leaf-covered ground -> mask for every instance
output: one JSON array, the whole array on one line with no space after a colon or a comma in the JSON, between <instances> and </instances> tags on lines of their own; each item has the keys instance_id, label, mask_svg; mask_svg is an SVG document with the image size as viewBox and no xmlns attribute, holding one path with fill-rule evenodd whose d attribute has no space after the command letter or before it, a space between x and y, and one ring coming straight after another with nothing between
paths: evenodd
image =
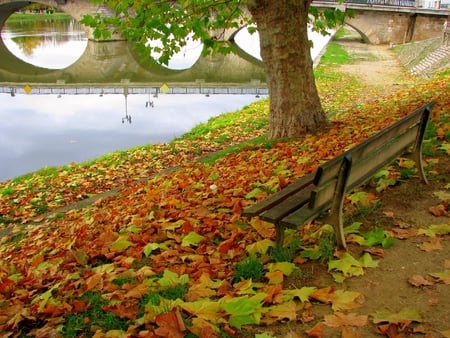
<instances>
[{"instance_id":1,"label":"leaf-covered ground","mask_svg":"<svg viewBox=\"0 0 450 338\"><path fill-rule=\"evenodd\" d=\"M351 337L375 335L377 330L386 336L399 338L402 333L432 337L450 337L447 305L440 297L450 293L449 210L450 74L443 74L431 80L409 79L386 94L383 87L364 86L348 74L339 74L337 66L326 64L318 72L318 83L325 107L332 117L329 129L300 139L275 143L264 140L267 124L267 101L258 102L229 115L216 118L173 143L136 148L130 151L110 154L95 162L54 169L2 183L0 199L0 330L4 336L69 337L185 337L254 336L263 337L338 336ZM286 251L274 250L274 227L257 219L245 219L240 215L243 209L315 169L321 163L373 134L432 99L437 100L424 147L427 172L432 183L429 191L439 202L426 208L423 219L408 220L410 204L392 205L404 199L398 191L412 180L411 190L404 191L405 198L419 201L422 188L406 158L380 173L374 185L350 195L347 205L349 252L334 252L329 227L316 222L287 235ZM431 259L440 266L439 270L399 277L398 266L386 269L391 252L397 253L405 263L423 265ZM404 294L404 304L372 302L388 289L391 297ZM414 297L428 304L440 320L434 321L422 313L423 305L412 306ZM79 202L112 189L115 193L105 194L86 203ZM401 196L386 202L380 202L394 192ZM411 250L399 250L407 242ZM393 220L387 229L385 220Z\"/></svg>"}]
</instances>

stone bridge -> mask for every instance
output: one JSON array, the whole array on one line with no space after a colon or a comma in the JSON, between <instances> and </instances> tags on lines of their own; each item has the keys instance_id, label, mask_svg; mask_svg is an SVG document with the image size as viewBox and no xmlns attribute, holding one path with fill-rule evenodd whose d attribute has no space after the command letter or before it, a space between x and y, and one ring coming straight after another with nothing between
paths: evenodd
<instances>
[{"instance_id":1,"label":"stone bridge","mask_svg":"<svg viewBox=\"0 0 450 338\"><path fill-rule=\"evenodd\" d=\"M397 44L428 39L441 35L444 22L449 13L447 9L429 9L410 6L376 5L377 1L349 1L340 6L336 1L323 0L321 1L314 1L313 5L320 8L341 6L343 10L352 9L356 14L354 18L348 18L346 24L357 30L366 42L374 44ZM41 3L58 9L69 14L79 21L86 14L101 13L107 15L110 10L103 6L98 6L87 0L39 0L34 2ZM30 4L30 1L16 0L0 0L0 27L2 27L7 18L14 12ZM86 26L86 34L89 39L93 39L92 30ZM229 36L234 33L230 31Z\"/></svg>"},{"instance_id":2,"label":"stone bridge","mask_svg":"<svg viewBox=\"0 0 450 338\"><path fill-rule=\"evenodd\" d=\"M314 6L321 8L327 8L339 6L343 11L350 9L356 14L353 18L347 18L345 23L356 30L361 36L366 43L377 44L399 44L429 39L442 36L444 23L450 12L446 9L414 7L414 6L379 5L361 1L352 1L346 2L342 5L338 5L335 1L314 1Z\"/></svg>"}]
</instances>

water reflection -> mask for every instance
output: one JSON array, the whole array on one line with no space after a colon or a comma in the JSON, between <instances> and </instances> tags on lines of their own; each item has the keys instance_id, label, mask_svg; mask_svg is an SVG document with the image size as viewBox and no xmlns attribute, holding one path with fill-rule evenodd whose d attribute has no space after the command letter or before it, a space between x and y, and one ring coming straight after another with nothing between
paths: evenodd
<instances>
[{"instance_id":1,"label":"water reflection","mask_svg":"<svg viewBox=\"0 0 450 338\"><path fill-rule=\"evenodd\" d=\"M62 69L69 66L78 60L85 50L88 42L81 24L72 18L65 18L63 19L23 20L7 20L1 32L1 37L9 51L16 56L26 62L36 66L51 69Z\"/></svg>"},{"instance_id":2,"label":"water reflection","mask_svg":"<svg viewBox=\"0 0 450 338\"><path fill-rule=\"evenodd\" d=\"M192 95L160 94L156 97L151 97L153 108L146 106L149 98L148 94L128 94L124 104L125 95L62 95L58 98L54 95L30 95L18 94L14 96L0 93L0 102L9 109L0 109L0 180L5 180L47 166L63 165L68 163L85 161L115 150L125 149L140 145L169 141L189 130L198 123L207 121L210 117L219 115L224 112L237 110L257 99L252 95ZM121 123L125 115L130 116L130 123Z\"/></svg>"}]
</instances>

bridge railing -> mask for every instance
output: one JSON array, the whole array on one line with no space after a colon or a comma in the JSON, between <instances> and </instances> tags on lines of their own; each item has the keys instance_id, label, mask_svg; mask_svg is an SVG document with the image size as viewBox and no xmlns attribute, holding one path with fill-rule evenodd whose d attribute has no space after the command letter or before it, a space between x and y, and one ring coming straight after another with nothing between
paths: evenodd
<instances>
[{"instance_id":1,"label":"bridge railing","mask_svg":"<svg viewBox=\"0 0 450 338\"><path fill-rule=\"evenodd\" d=\"M370 6L373 5L391 6L402 7L415 7L415 0L345 0L344 3L346 3L361 4ZM338 3L338 1L336 0L321 0L317 1L313 1L313 3L316 2L321 2Z\"/></svg>"}]
</instances>

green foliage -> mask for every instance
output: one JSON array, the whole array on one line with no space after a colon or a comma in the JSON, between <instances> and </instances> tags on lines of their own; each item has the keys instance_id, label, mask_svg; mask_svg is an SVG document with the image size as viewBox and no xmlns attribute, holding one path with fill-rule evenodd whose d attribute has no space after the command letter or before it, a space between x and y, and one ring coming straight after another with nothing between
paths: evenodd
<instances>
[{"instance_id":1,"label":"green foliage","mask_svg":"<svg viewBox=\"0 0 450 338\"><path fill-rule=\"evenodd\" d=\"M120 34L128 40L133 42L143 59L152 61L155 57L159 63L168 64L171 57L185 46L187 39L203 42L204 47L203 54L230 53L234 49L233 44L224 39L224 29L231 29L237 30L246 26L250 34L255 31L254 21L251 16L247 15L245 3L239 0L232 0L224 2L205 0L185 0L179 1L177 7L168 2L135 2L128 0L110 0L106 2L99 0L92 0L97 4L106 4L115 11L113 16L102 16L101 14L85 15L81 21L84 25L94 28L94 38L101 40L111 38L113 34ZM299 13L305 15L312 25L314 30L324 35L328 34L328 29L337 27L343 23L346 16L351 16L350 12L332 8L321 10L311 6L310 13ZM154 45L147 43L150 41L160 41L160 44Z\"/></svg>"},{"instance_id":2,"label":"green foliage","mask_svg":"<svg viewBox=\"0 0 450 338\"><path fill-rule=\"evenodd\" d=\"M261 281L264 275L264 267L262 262L258 258L253 256L249 256L242 261L237 263L234 270L233 281L238 283L242 279L246 280L247 279L251 279L255 282Z\"/></svg>"},{"instance_id":3,"label":"green foliage","mask_svg":"<svg viewBox=\"0 0 450 338\"><path fill-rule=\"evenodd\" d=\"M380 245L384 248L388 248L389 247L395 243L395 238L389 237L388 233L385 231L381 229L375 229L373 230L368 232L364 234L363 233L364 240L365 239L362 245L371 247L372 246Z\"/></svg>"},{"instance_id":4,"label":"green foliage","mask_svg":"<svg viewBox=\"0 0 450 338\"><path fill-rule=\"evenodd\" d=\"M300 240L297 236L295 239L286 246L274 246L270 251L270 257L276 262L292 262L295 254L300 248Z\"/></svg>"},{"instance_id":5,"label":"green foliage","mask_svg":"<svg viewBox=\"0 0 450 338\"><path fill-rule=\"evenodd\" d=\"M321 60L321 64L324 65L332 64L335 65L346 64L350 63L351 59L350 55L348 53L341 45L335 42L332 42L328 44L325 54L322 56Z\"/></svg>"},{"instance_id":6,"label":"green foliage","mask_svg":"<svg viewBox=\"0 0 450 338\"><path fill-rule=\"evenodd\" d=\"M108 331L114 329L118 329L127 330L127 320L116 317L112 312L104 311L102 307L108 304L108 302L102 298L101 292L89 292L82 296L79 300L88 302L90 305L87 310L74 314L68 314L61 333L63 337L76 337L80 336L91 337L96 333L91 329L101 327L103 331Z\"/></svg>"},{"instance_id":7,"label":"green foliage","mask_svg":"<svg viewBox=\"0 0 450 338\"><path fill-rule=\"evenodd\" d=\"M170 300L183 299L186 293L188 292L189 288L187 285L182 285L180 284L173 287L163 290L159 293L162 297Z\"/></svg>"},{"instance_id":8,"label":"green foliage","mask_svg":"<svg viewBox=\"0 0 450 338\"><path fill-rule=\"evenodd\" d=\"M118 285L117 286L121 287L125 284L132 283L135 281L135 278L128 277L125 277L121 278L113 279L112 284Z\"/></svg>"}]
</instances>

